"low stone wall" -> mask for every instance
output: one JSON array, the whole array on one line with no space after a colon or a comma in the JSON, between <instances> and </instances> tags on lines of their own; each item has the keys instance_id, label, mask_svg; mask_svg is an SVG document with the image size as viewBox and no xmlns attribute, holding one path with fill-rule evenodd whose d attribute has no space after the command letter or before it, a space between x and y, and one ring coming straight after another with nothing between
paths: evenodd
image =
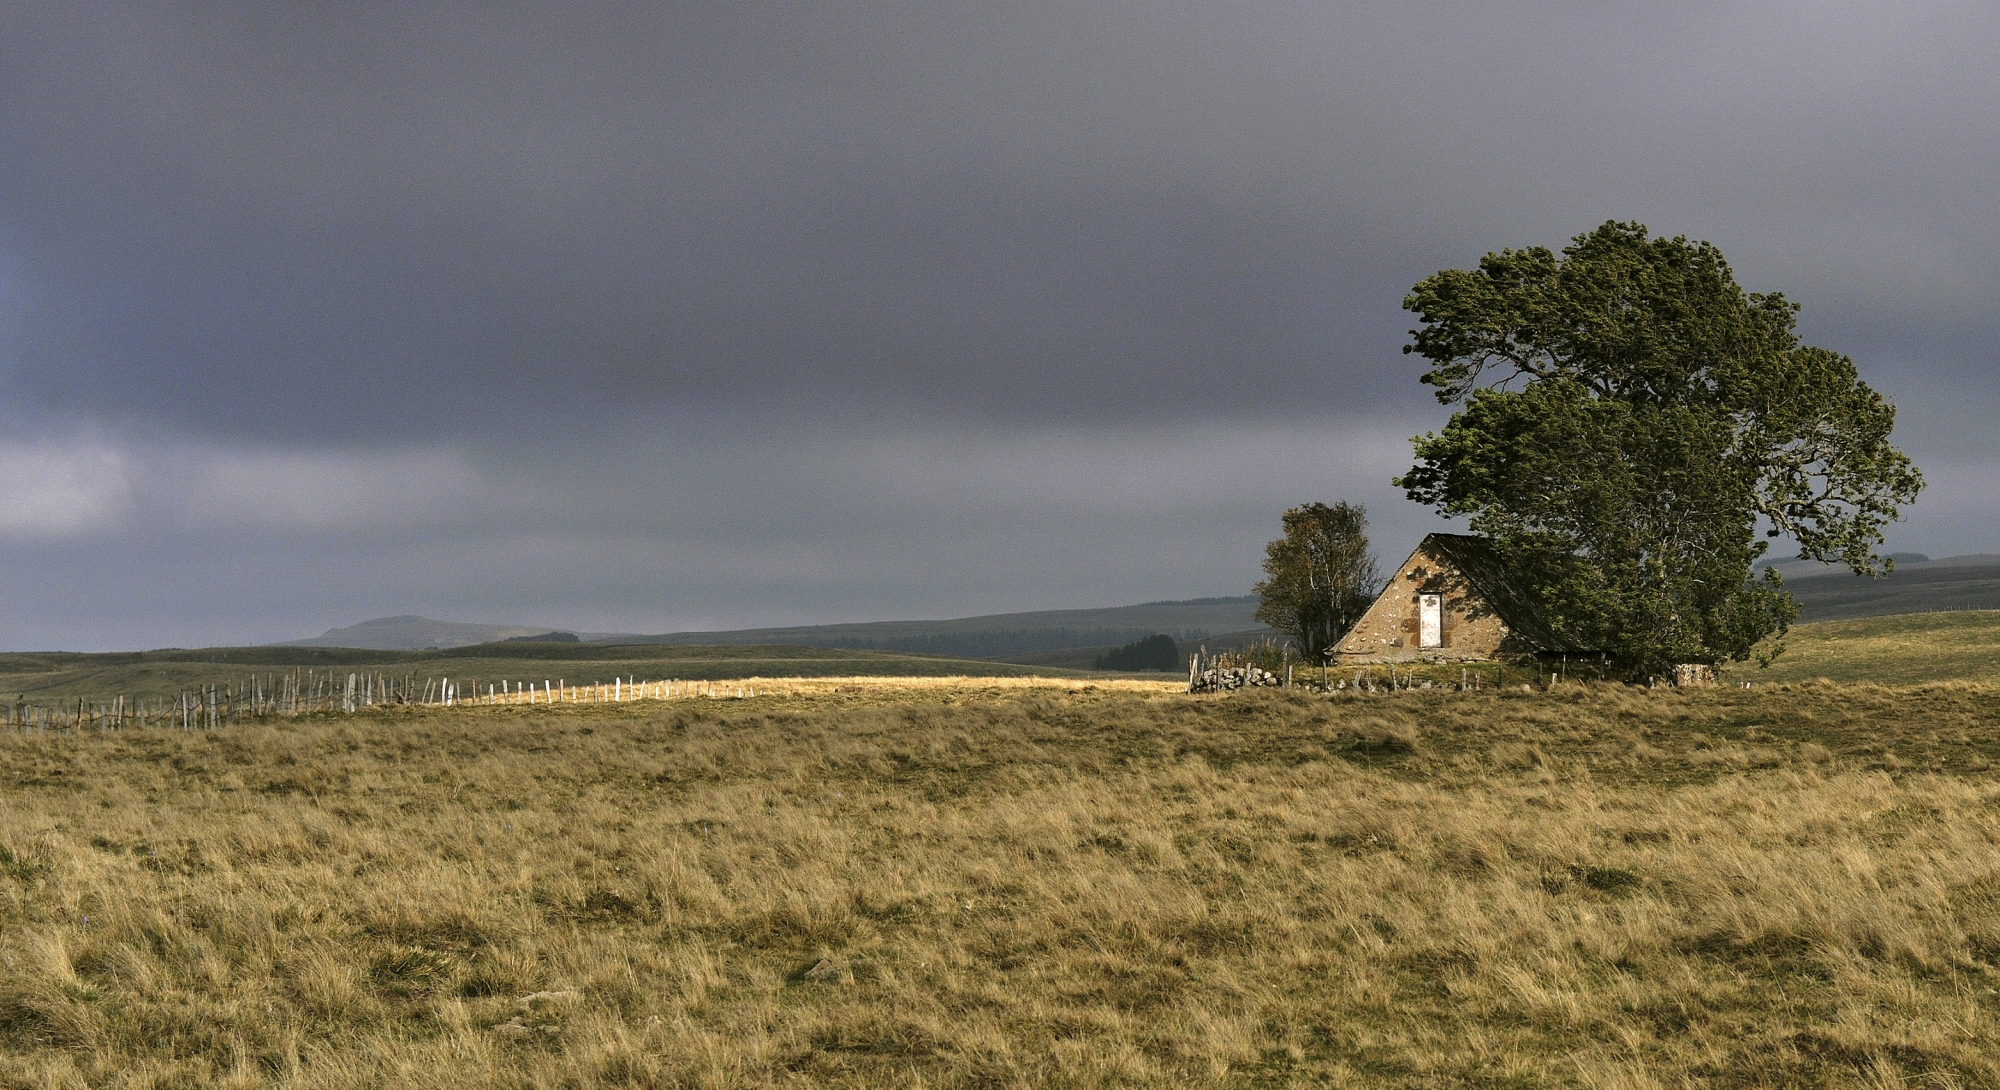
<instances>
[{"instance_id":1,"label":"low stone wall","mask_svg":"<svg viewBox=\"0 0 2000 1090\"><path fill-rule=\"evenodd\" d=\"M1231 691L1247 687L1281 687L1285 685L1285 678L1254 666L1229 668L1212 668L1195 673L1191 677L1189 691L1194 693Z\"/></svg>"}]
</instances>

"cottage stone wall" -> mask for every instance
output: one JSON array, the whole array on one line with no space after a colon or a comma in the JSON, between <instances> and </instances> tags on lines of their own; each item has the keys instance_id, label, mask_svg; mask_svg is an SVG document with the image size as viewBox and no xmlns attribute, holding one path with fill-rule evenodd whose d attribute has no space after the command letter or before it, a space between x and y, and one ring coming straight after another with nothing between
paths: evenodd
<instances>
[{"instance_id":1,"label":"cottage stone wall","mask_svg":"<svg viewBox=\"0 0 2000 1090\"><path fill-rule=\"evenodd\" d=\"M1332 660L1335 665L1429 661L1436 662L1485 661L1521 652L1509 630L1455 566L1419 548L1390 578L1379 598L1352 630L1337 644ZM1441 646L1430 648L1419 647L1420 594L1443 595Z\"/></svg>"}]
</instances>

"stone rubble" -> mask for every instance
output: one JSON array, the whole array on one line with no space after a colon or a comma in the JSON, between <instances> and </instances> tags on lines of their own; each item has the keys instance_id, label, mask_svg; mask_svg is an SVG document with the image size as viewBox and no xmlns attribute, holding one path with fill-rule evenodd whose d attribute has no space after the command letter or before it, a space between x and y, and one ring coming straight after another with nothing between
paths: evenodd
<instances>
[{"instance_id":1,"label":"stone rubble","mask_svg":"<svg viewBox=\"0 0 2000 1090\"><path fill-rule=\"evenodd\" d=\"M1247 687L1279 687L1285 684L1283 677L1253 666L1230 668L1210 668L1195 675L1191 683L1190 691L1195 693L1232 691Z\"/></svg>"}]
</instances>

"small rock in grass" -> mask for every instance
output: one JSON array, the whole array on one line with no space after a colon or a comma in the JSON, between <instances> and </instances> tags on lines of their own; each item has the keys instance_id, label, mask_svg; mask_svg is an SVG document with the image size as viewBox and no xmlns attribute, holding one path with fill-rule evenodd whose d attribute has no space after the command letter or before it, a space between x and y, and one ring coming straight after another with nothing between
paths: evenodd
<instances>
[{"instance_id":1,"label":"small rock in grass","mask_svg":"<svg viewBox=\"0 0 2000 1090\"><path fill-rule=\"evenodd\" d=\"M815 983L836 982L843 980L848 976L848 965L830 958L823 958L802 974L802 979Z\"/></svg>"},{"instance_id":2,"label":"small rock in grass","mask_svg":"<svg viewBox=\"0 0 2000 1090\"><path fill-rule=\"evenodd\" d=\"M521 1006L531 1011L554 1006L567 1006L576 1002L579 997L575 990L561 990L559 991L542 991L523 996L518 1001Z\"/></svg>"}]
</instances>

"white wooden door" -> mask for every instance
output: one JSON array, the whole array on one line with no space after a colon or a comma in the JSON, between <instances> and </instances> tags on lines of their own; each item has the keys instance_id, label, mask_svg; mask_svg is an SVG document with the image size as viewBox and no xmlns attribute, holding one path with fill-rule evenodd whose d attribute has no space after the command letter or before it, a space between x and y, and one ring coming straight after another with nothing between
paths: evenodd
<instances>
[{"instance_id":1,"label":"white wooden door","mask_svg":"<svg viewBox=\"0 0 2000 1090\"><path fill-rule=\"evenodd\" d=\"M1441 646L1442 624L1442 595L1424 594L1419 596L1420 615L1419 620L1419 646L1425 648L1433 648Z\"/></svg>"}]
</instances>

